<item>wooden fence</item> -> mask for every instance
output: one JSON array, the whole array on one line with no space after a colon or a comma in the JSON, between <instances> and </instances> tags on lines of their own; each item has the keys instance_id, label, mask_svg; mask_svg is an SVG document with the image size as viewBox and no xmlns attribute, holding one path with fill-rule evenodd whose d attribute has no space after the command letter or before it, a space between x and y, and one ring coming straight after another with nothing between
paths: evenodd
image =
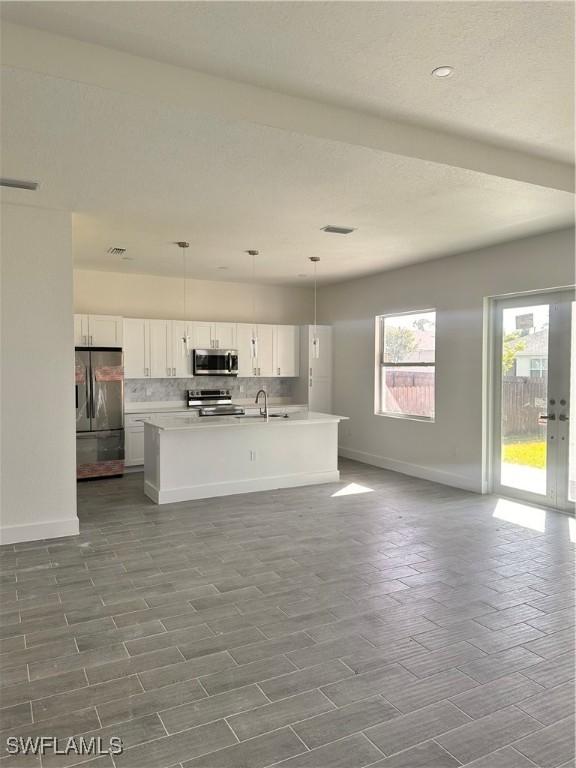
<instances>
[{"instance_id":1,"label":"wooden fence","mask_svg":"<svg viewBox=\"0 0 576 768\"><path fill-rule=\"evenodd\" d=\"M538 416L546 410L547 378L540 378L505 376L502 383L502 434L504 438L512 438L541 440L545 437L545 425L538 425ZM426 416L434 415L434 372L397 371L386 369L383 403L386 411Z\"/></svg>"},{"instance_id":2,"label":"wooden fence","mask_svg":"<svg viewBox=\"0 0 576 768\"><path fill-rule=\"evenodd\" d=\"M547 401L547 377L527 377L505 376L502 383L502 438L518 437L522 439L531 438L535 440L545 439L546 427L538 424L538 415L546 413Z\"/></svg>"}]
</instances>

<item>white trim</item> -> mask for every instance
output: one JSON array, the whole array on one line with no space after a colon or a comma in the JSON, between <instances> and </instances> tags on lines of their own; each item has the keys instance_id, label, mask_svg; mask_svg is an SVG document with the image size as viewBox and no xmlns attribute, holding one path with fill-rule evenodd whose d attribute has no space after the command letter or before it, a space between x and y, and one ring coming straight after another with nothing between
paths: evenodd
<instances>
[{"instance_id":1,"label":"white trim","mask_svg":"<svg viewBox=\"0 0 576 768\"><path fill-rule=\"evenodd\" d=\"M326 483L338 482L340 478L339 470L332 471L275 476L191 486L169 489L161 491L149 481L144 482L144 493L157 504L170 503L239 494Z\"/></svg>"},{"instance_id":2,"label":"white trim","mask_svg":"<svg viewBox=\"0 0 576 768\"><path fill-rule=\"evenodd\" d=\"M339 456L407 475L477 493L482 493L481 484L475 483L465 476L424 466L401 461L357 450L339 447Z\"/></svg>"},{"instance_id":3,"label":"white trim","mask_svg":"<svg viewBox=\"0 0 576 768\"><path fill-rule=\"evenodd\" d=\"M4 545L25 542L75 536L79 534L79 522L77 517L74 518L40 523L32 523L20 525L5 526L0 529L0 544Z\"/></svg>"}]
</instances>

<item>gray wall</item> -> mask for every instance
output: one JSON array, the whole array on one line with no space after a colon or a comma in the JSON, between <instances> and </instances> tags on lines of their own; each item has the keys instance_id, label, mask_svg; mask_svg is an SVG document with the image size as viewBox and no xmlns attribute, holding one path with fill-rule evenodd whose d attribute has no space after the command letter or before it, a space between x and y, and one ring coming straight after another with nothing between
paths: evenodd
<instances>
[{"instance_id":1,"label":"gray wall","mask_svg":"<svg viewBox=\"0 0 576 768\"><path fill-rule=\"evenodd\" d=\"M69 213L31 207L2 204L1 367L1 522L0 531L2 544L77 534L75 466L75 421L73 375L74 362L71 218Z\"/></svg>"},{"instance_id":2,"label":"gray wall","mask_svg":"<svg viewBox=\"0 0 576 768\"><path fill-rule=\"evenodd\" d=\"M340 428L341 452L350 457L415 475L478 491L485 487L483 471L484 445L483 441L484 305L485 297L503 294L566 286L574 283L574 229L564 230L424 263L322 288L319 299L321 321L334 323L334 412L351 417ZM434 423L391 418L374 414L375 315L430 308L437 309L436 370L436 419Z\"/></svg>"}]
</instances>

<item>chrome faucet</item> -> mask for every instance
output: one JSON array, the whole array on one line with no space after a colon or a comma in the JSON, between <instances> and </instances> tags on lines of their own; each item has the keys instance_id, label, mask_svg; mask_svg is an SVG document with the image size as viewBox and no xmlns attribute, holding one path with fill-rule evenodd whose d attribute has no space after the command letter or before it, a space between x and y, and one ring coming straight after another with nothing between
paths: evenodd
<instances>
[{"instance_id":1,"label":"chrome faucet","mask_svg":"<svg viewBox=\"0 0 576 768\"><path fill-rule=\"evenodd\" d=\"M261 393L264 395L264 409L260 408L260 415L265 417L265 418L268 423L269 418L267 398L267 394L264 389L260 389L257 393L255 403L258 404Z\"/></svg>"}]
</instances>

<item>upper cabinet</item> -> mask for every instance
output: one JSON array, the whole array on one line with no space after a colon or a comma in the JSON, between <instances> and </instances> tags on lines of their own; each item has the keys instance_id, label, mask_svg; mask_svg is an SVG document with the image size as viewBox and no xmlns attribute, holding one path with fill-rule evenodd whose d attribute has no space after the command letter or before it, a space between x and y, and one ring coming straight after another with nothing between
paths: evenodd
<instances>
[{"instance_id":1,"label":"upper cabinet","mask_svg":"<svg viewBox=\"0 0 576 768\"><path fill-rule=\"evenodd\" d=\"M193 322L176 320L171 322L171 331L169 343L171 354L172 375L177 378L185 378L193 375L192 355L190 350L193 348ZM188 345L185 343L188 338Z\"/></svg>"},{"instance_id":2,"label":"upper cabinet","mask_svg":"<svg viewBox=\"0 0 576 768\"><path fill-rule=\"evenodd\" d=\"M150 355L149 332L149 321L145 319L137 319L132 318L123 320L124 350L123 358L124 364L124 373L125 379L135 379L145 378L150 376Z\"/></svg>"},{"instance_id":3,"label":"upper cabinet","mask_svg":"<svg viewBox=\"0 0 576 768\"><path fill-rule=\"evenodd\" d=\"M274 348L275 326L259 324L255 327L256 337L256 348L257 376L264 377L271 377L275 375L274 358Z\"/></svg>"},{"instance_id":4,"label":"upper cabinet","mask_svg":"<svg viewBox=\"0 0 576 768\"><path fill-rule=\"evenodd\" d=\"M300 367L300 330L298 326L264 324L206 323L197 321L161 320L126 318L123 323L125 378L185 378L193 376L192 349L237 349L239 354L239 377L298 377ZM82 316L75 316L76 334L83 335Z\"/></svg>"},{"instance_id":5,"label":"upper cabinet","mask_svg":"<svg viewBox=\"0 0 576 768\"><path fill-rule=\"evenodd\" d=\"M252 324L247 324L239 323L237 326L237 345L239 361L238 362L238 377L250 377L257 376L257 367L255 338Z\"/></svg>"},{"instance_id":6,"label":"upper cabinet","mask_svg":"<svg viewBox=\"0 0 576 768\"><path fill-rule=\"evenodd\" d=\"M196 321L191 324L193 329L192 338L192 343L194 348L203 349L237 349L237 327L235 323L222 323L200 322Z\"/></svg>"},{"instance_id":7,"label":"upper cabinet","mask_svg":"<svg viewBox=\"0 0 576 768\"><path fill-rule=\"evenodd\" d=\"M189 338L190 350L192 343L192 324L186 321L131 319L124 319L124 370L126 379L141 378L183 378L192 376L192 359L191 352L186 350L185 337Z\"/></svg>"},{"instance_id":8,"label":"upper cabinet","mask_svg":"<svg viewBox=\"0 0 576 768\"><path fill-rule=\"evenodd\" d=\"M274 326L273 348L274 352L273 361L273 375L285 377L295 377L299 375L300 341L300 332L298 326L282 325Z\"/></svg>"},{"instance_id":9,"label":"upper cabinet","mask_svg":"<svg viewBox=\"0 0 576 768\"><path fill-rule=\"evenodd\" d=\"M123 347L123 320L121 317L104 315L88 315L76 314L74 317L74 328L75 346L106 347Z\"/></svg>"}]
</instances>

